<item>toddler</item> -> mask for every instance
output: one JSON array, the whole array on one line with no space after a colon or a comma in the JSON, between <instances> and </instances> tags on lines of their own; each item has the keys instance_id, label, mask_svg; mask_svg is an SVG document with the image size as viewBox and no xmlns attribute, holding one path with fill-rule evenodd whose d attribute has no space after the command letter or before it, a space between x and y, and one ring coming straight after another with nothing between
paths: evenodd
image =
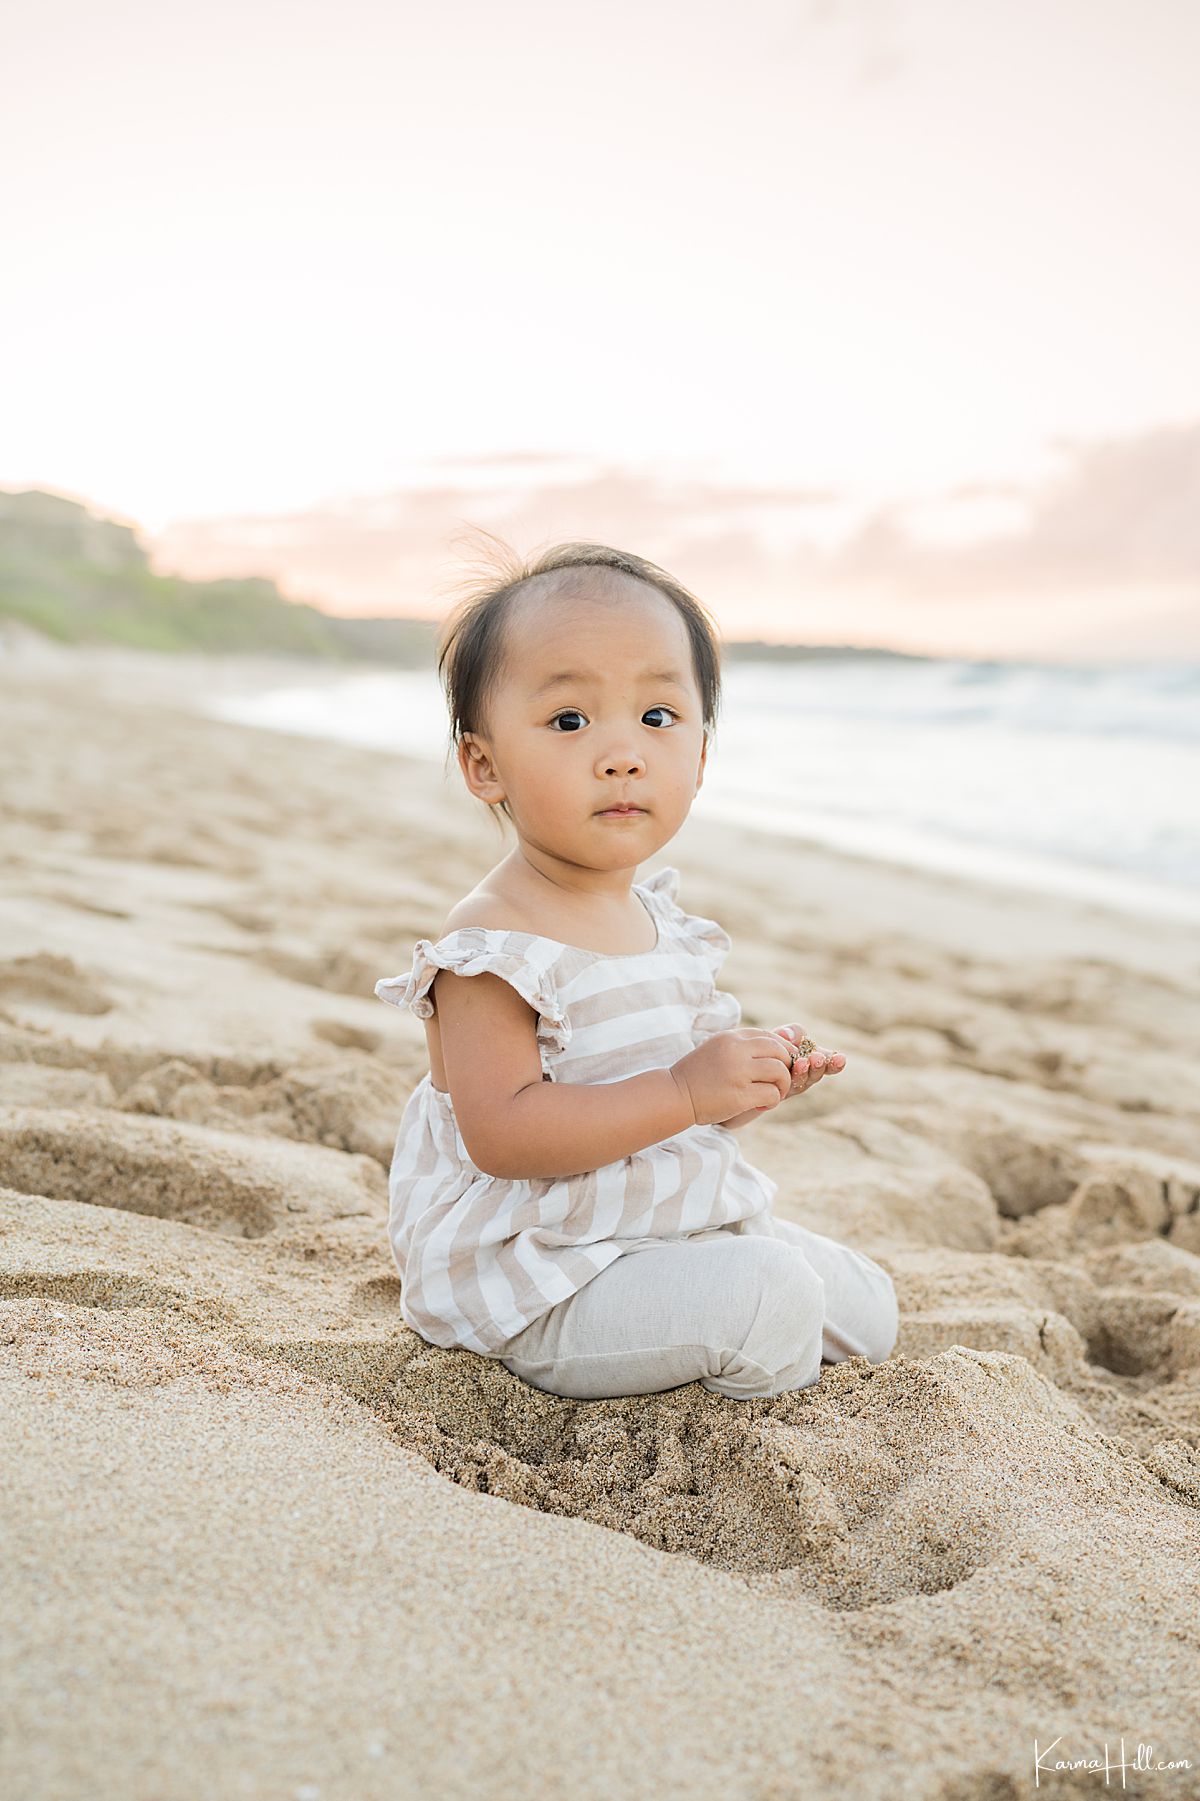
<instances>
[{"instance_id":1,"label":"toddler","mask_svg":"<svg viewBox=\"0 0 1200 1801\"><path fill-rule=\"evenodd\" d=\"M738 999L714 985L732 941L717 922L682 910L676 867L633 881L637 867L678 834L701 783L719 702L720 642L707 609L672 577L641 557L592 543L567 543L507 569L459 602L444 627L439 657L459 766L470 793L509 820L517 843L447 917L442 937L417 941L411 971L376 983L377 996L425 1021L431 1069L406 1102L391 1163L389 1236L402 1280L402 1317L426 1341L487 1355L536 1388L582 1400L659 1391L692 1381L734 1399L770 1396L816 1383L822 1359L887 1358L897 1338L897 1307L890 1275L866 1255L771 1213L776 1184L743 1157L738 1135L755 1119L846 1066L842 1054L809 1047L801 1026L743 1027Z\"/></svg>"}]
</instances>

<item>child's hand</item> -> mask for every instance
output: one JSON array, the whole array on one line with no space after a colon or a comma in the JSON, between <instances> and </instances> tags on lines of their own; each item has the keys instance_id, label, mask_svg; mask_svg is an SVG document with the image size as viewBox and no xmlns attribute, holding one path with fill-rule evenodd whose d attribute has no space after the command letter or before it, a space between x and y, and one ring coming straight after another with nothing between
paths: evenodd
<instances>
[{"instance_id":1,"label":"child's hand","mask_svg":"<svg viewBox=\"0 0 1200 1801\"><path fill-rule=\"evenodd\" d=\"M804 1093L827 1073L836 1074L845 1068L846 1060L843 1054L814 1045L801 1026L787 1024L775 1029L779 1034L798 1046L807 1045L812 1048L797 1059L792 1071L792 1084L787 1098Z\"/></svg>"},{"instance_id":2,"label":"child's hand","mask_svg":"<svg viewBox=\"0 0 1200 1801\"><path fill-rule=\"evenodd\" d=\"M786 1041L767 1028L739 1027L715 1033L670 1067L672 1075L691 1103L696 1124L724 1123L732 1116L755 1113L778 1106L789 1093L793 1080Z\"/></svg>"}]
</instances>

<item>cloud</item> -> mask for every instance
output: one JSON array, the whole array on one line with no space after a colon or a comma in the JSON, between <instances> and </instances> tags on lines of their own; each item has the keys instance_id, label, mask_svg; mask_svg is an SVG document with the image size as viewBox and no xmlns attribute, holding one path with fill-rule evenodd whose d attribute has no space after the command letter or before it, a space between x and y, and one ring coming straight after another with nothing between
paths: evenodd
<instances>
[{"instance_id":1,"label":"cloud","mask_svg":"<svg viewBox=\"0 0 1200 1801\"><path fill-rule=\"evenodd\" d=\"M1192 589L1200 602L1200 421L1159 427L1133 437L1090 443L1058 438L1052 445L1066 460L1066 468L1039 489L1021 492L1009 484L958 487L946 499L999 497L1023 501L1027 517L1023 529L986 536L952 547L924 544L907 528L902 504L877 510L830 559L829 575L840 583L885 582L901 594L961 596L1006 591L1084 595L1098 587Z\"/></svg>"},{"instance_id":2,"label":"cloud","mask_svg":"<svg viewBox=\"0 0 1200 1801\"><path fill-rule=\"evenodd\" d=\"M1048 644L1089 655L1099 634L1109 646L1200 652L1200 420L1097 441L1055 440L1059 470L1038 485L965 481L932 496L898 498L863 515L844 494L823 486L737 485L651 468L591 465L573 476L532 452L462 461L462 480L436 479L381 495L341 498L294 515L192 521L170 527L152 548L156 567L197 576L260 574L274 576L286 593L342 613L443 614L477 564L481 547L472 527L490 529L524 555L565 538L596 539L649 556L695 590L723 621L727 634L963 649L963 654L1016 654Z\"/></svg>"},{"instance_id":3,"label":"cloud","mask_svg":"<svg viewBox=\"0 0 1200 1801\"><path fill-rule=\"evenodd\" d=\"M290 515L262 515L175 523L160 534L153 547L154 567L200 578L221 575L270 574L292 598L313 600L335 611L434 613L440 588L478 548L470 539L472 526L493 530L524 554L563 538L596 539L647 555L687 580L717 573L744 592L760 577L764 558L770 561L771 532L797 538L814 513L839 503L833 489L755 485L739 487L693 478L663 479L622 467L598 469L571 482L506 479L525 459L518 459L466 460L484 480L432 483L388 494L345 499Z\"/></svg>"}]
</instances>

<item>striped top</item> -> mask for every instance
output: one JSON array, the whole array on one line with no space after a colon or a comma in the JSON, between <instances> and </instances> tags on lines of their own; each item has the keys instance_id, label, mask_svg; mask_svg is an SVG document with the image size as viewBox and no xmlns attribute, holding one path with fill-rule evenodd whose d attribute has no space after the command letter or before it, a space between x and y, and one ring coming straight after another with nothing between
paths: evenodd
<instances>
[{"instance_id":1,"label":"striped top","mask_svg":"<svg viewBox=\"0 0 1200 1801\"><path fill-rule=\"evenodd\" d=\"M684 1238L715 1227L769 1233L769 1205L777 1184L743 1159L736 1134L717 1124L698 1125L591 1172L552 1178L506 1179L482 1172L471 1162L456 1122L452 1100L426 1074L410 1096L401 1117L389 1178L389 1237L402 1281L401 1316L427 1342L499 1356L509 1340L645 1238ZM679 870L667 866L633 887L659 927L656 945L649 951L611 955L592 952L536 934L500 928L463 927L435 941L417 940L412 970L375 983L378 998L425 1018L435 1013L431 984L441 968L466 976L489 971L508 981L535 1010L543 1079L569 1083L608 1083L672 1064L714 1033L741 1024L740 1002L714 985L732 941L715 921L687 914L677 905Z\"/></svg>"}]
</instances>

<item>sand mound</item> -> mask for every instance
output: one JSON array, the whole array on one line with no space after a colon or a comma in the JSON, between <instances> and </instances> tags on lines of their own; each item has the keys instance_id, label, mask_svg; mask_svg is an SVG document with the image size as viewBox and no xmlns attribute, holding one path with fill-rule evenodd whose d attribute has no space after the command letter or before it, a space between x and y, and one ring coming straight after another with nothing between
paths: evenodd
<instances>
[{"instance_id":1,"label":"sand mound","mask_svg":"<svg viewBox=\"0 0 1200 1801\"><path fill-rule=\"evenodd\" d=\"M78 1201L179 1221L231 1236L254 1238L288 1227L294 1234L300 1220L310 1225L386 1214L386 1183L375 1160L335 1154L317 1146L294 1147L269 1138L253 1139L212 1129L141 1118L109 1110L79 1107L65 1117L54 1109L12 1109L0 1114L0 1162L11 1185L28 1194Z\"/></svg>"}]
</instances>

